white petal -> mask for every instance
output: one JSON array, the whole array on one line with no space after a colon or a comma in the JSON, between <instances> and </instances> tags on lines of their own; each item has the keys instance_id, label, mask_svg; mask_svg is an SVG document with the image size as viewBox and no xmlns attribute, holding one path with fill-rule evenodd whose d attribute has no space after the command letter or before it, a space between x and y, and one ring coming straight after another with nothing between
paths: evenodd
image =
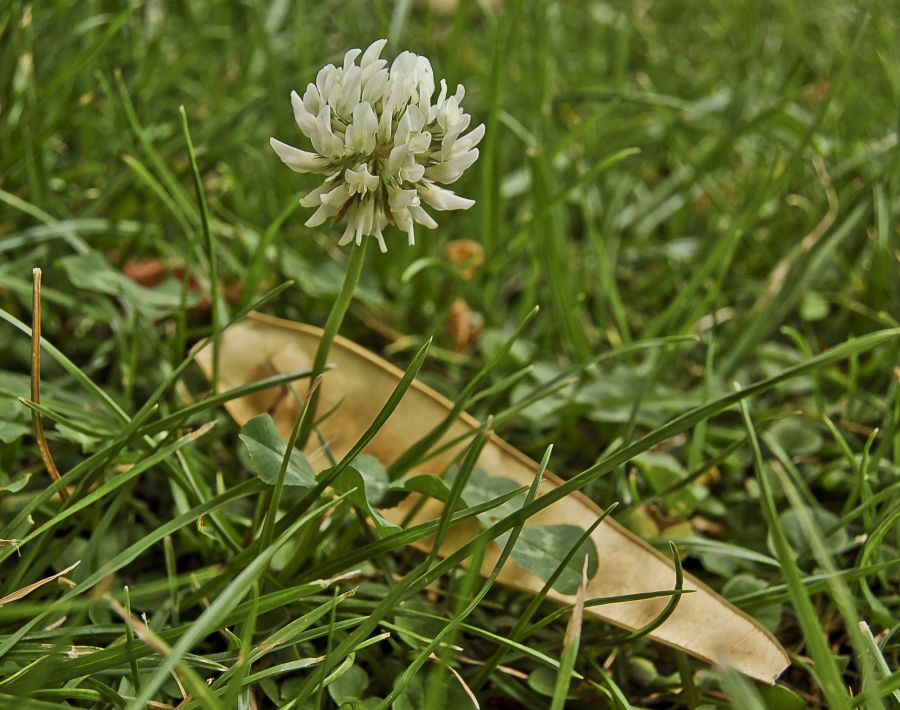
<instances>
[{"instance_id":1,"label":"white petal","mask_svg":"<svg viewBox=\"0 0 900 710\"><path fill-rule=\"evenodd\" d=\"M361 88L361 70L355 66L351 66L343 75L337 100L337 109L339 114L344 117L348 117L360 100Z\"/></svg>"},{"instance_id":2,"label":"white petal","mask_svg":"<svg viewBox=\"0 0 900 710\"><path fill-rule=\"evenodd\" d=\"M395 139L396 144L408 143L412 137L416 136L421 132L424 127L426 119L423 113L418 106L410 105L406 109L398 122ZM430 133L428 139L430 143Z\"/></svg>"},{"instance_id":3,"label":"white petal","mask_svg":"<svg viewBox=\"0 0 900 710\"><path fill-rule=\"evenodd\" d=\"M415 183L421 180L424 175L425 167L420 164L416 163L400 169L400 177L405 181Z\"/></svg>"},{"instance_id":4,"label":"white petal","mask_svg":"<svg viewBox=\"0 0 900 710\"><path fill-rule=\"evenodd\" d=\"M316 119L314 115L307 110L303 100L295 91L291 91L291 99L295 120L301 131L308 137L316 130Z\"/></svg>"},{"instance_id":5,"label":"white petal","mask_svg":"<svg viewBox=\"0 0 900 710\"><path fill-rule=\"evenodd\" d=\"M365 66L360 66L361 80L364 87L375 75L384 70L387 64L386 60L378 60Z\"/></svg>"},{"instance_id":6,"label":"white petal","mask_svg":"<svg viewBox=\"0 0 900 710\"><path fill-rule=\"evenodd\" d=\"M299 202L304 207L317 207L322 204L322 195L332 190L334 184L326 182L305 195Z\"/></svg>"},{"instance_id":7,"label":"white petal","mask_svg":"<svg viewBox=\"0 0 900 710\"><path fill-rule=\"evenodd\" d=\"M375 207L373 199L363 201L360 208L362 220L363 230L363 234L370 234L372 231L375 219Z\"/></svg>"},{"instance_id":8,"label":"white petal","mask_svg":"<svg viewBox=\"0 0 900 710\"><path fill-rule=\"evenodd\" d=\"M414 222L410 215L409 210L405 208L392 212L396 226L407 233L408 243L412 247L415 243Z\"/></svg>"},{"instance_id":9,"label":"white petal","mask_svg":"<svg viewBox=\"0 0 900 710\"><path fill-rule=\"evenodd\" d=\"M461 151L466 151L470 150L479 144L484 136L485 132L485 124L480 124L464 136L459 137L453 147Z\"/></svg>"},{"instance_id":10,"label":"white petal","mask_svg":"<svg viewBox=\"0 0 900 710\"><path fill-rule=\"evenodd\" d=\"M321 155L329 157L340 157L343 152L343 143L340 138L333 134L331 124L331 108L327 105L323 105L319 113L316 118L316 130L310 137L314 147Z\"/></svg>"},{"instance_id":11,"label":"white petal","mask_svg":"<svg viewBox=\"0 0 900 710\"><path fill-rule=\"evenodd\" d=\"M316 128L314 132L310 137L316 150L322 154L326 154L326 137L331 134L330 111L330 107L324 103L316 117Z\"/></svg>"},{"instance_id":12,"label":"white petal","mask_svg":"<svg viewBox=\"0 0 900 710\"><path fill-rule=\"evenodd\" d=\"M374 113L367 103L360 103L354 111L354 121L346 128L344 151L346 156L367 157L374 151L376 144L376 137L377 123L375 123L375 130L371 130L371 124L376 121Z\"/></svg>"},{"instance_id":13,"label":"white petal","mask_svg":"<svg viewBox=\"0 0 900 710\"><path fill-rule=\"evenodd\" d=\"M270 138L270 145L275 151L284 163L294 171L304 173L316 173L320 174L326 171L328 162L322 156L295 148L274 138Z\"/></svg>"},{"instance_id":14,"label":"white petal","mask_svg":"<svg viewBox=\"0 0 900 710\"><path fill-rule=\"evenodd\" d=\"M442 106L446 100L446 97L448 89L446 81L447 80L441 79L440 84L440 90L438 98L436 102L436 107Z\"/></svg>"},{"instance_id":15,"label":"white petal","mask_svg":"<svg viewBox=\"0 0 900 710\"><path fill-rule=\"evenodd\" d=\"M417 58L416 73L418 87L417 98L418 104L426 110L430 105L430 101L435 89L433 70L429 60L425 57L421 56Z\"/></svg>"},{"instance_id":16,"label":"white petal","mask_svg":"<svg viewBox=\"0 0 900 710\"><path fill-rule=\"evenodd\" d=\"M405 145L396 145L391 151L383 169L383 174L386 178L393 179L398 179L400 175L400 171L408 161L411 155Z\"/></svg>"},{"instance_id":17,"label":"white petal","mask_svg":"<svg viewBox=\"0 0 900 710\"><path fill-rule=\"evenodd\" d=\"M362 50L355 48L346 52L344 57L344 61L343 68L345 72L352 66L354 65L356 57L358 57L362 52Z\"/></svg>"},{"instance_id":18,"label":"white petal","mask_svg":"<svg viewBox=\"0 0 900 710\"><path fill-rule=\"evenodd\" d=\"M323 204L315 211L305 223L305 226L310 227L314 227L319 226L328 220L334 213L331 207Z\"/></svg>"},{"instance_id":19,"label":"white petal","mask_svg":"<svg viewBox=\"0 0 900 710\"><path fill-rule=\"evenodd\" d=\"M429 150L432 140L432 134L426 131L415 134L408 142L407 144L411 152L417 155L424 153Z\"/></svg>"},{"instance_id":20,"label":"white petal","mask_svg":"<svg viewBox=\"0 0 900 710\"><path fill-rule=\"evenodd\" d=\"M387 226L387 222L383 215L380 215L380 219L376 217L376 218L371 235L377 240L380 251L383 253L387 252L387 248L383 236L382 231L385 226Z\"/></svg>"},{"instance_id":21,"label":"white petal","mask_svg":"<svg viewBox=\"0 0 900 710\"><path fill-rule=\"evenodd\" d=\"M374 204L372 200L364 200L359 205L356 215L356 220L355 241L357 245L361 244L362 237L372 234L372 227L374 219Z\"/></svg>"},{"instance_id":22,"label":"white petal","mask_svg":"<svg viewBox=\"0 0 900 710\"><path fill-rule=\"evenodd\" d=\"M361 152L365 154L369 154L375 149L376 139L376 135L378 128L378 119L371 105L367 102L361 102L354 108L353 115L353 126L357 127L361 140L362 145Z\"/></svg>"},{"instance_id":23,"label":"white petal","mask_svg":"<svg viewBox=\"0 0 900 710\"><path fill-rule=\"evenodd\" d=\"M321 197L322 204L326 204L333 208L335 214L339 211L350 197L350 192L349 187L345 184L340 184L329 192Z\"/></svg>"},{"instance_id":24,"label":"white petal","mask_svg":"<svg viewBox=\"0 0 900 710\"><path fill-rule=\"evenodd\" d=\"M359 202L353 202L350 206L346 213L346 225L343 233L338 243L340 247L350 243L354 240L356 232L359 209Z\"/></svg>"},{"instance_id":25,"label":"white petal","mask_svg":"<svg viewBox=\"0 0 900 710\"><path fill-rule=\"evenodd\" d=\"M401 52L390 66L389 101L400 111L409 103L411 99L418 96L417 65L417 55L410 52Z\"/></svg>"},{"instance_id":26,"label":"white petal","mask_svg":"<svg viewBox=\"0 0 900 710\"><path fill-rule=\"evenodd\" d=\"M392 211L399 211L412 206L418 206L420 202L418 194L416 190L399 190L395 189L390 191L389 196L389 206Z\"/></svg>"},{"instance_id":27,"label":"white petal","mask_svg":"<svg viewBox=\"0 0 900 710\"><path fill-rule=\"evenodd\" d=\"M368 77L364 75L362 79L363 85L361 97L363 101L374 104L382 100L389 77L388 71L380 67Z\"/></svg>"},{"instance_id":28,"label":"white petal","mask_svg":"<svg viewBox=\"0 0 900 710\"><path fill-rule=\"evenodd\" d=\"M360 61L360 66L365 67L379 58L381 53L387 42L387 39L380 39L373 42L364 52Z\"/></svg>"},{"instance_id":29,"label":"white petal","mask_svg":"<svg viewBox=\"0 0 900 710\"><path fill-rule=\"evenodd\" d=\"M340 213L350 196L349 191L346 185L340 184L325 194L320 197L321 205L305 224L310 227L318 226L323 223L328 219L335 216Z\"/></svg>"},{"instance_id":30,"label":"white petal","mask_svg":"<svg viewBox=\"0 0 900 710\"><path fill-rule=\"evenodd\" d=\"M336 67L332 64L328 64L321 69L317 74L315 82L316 87L319 93L323 98L327 96L334 82L337 71Z\"/></svg>"},{"instance_id":31,"label":"white petal","mask_svg":"<svg viewBox=\"0 0 900 710\"><path fill-rule=\"evenodd\" d=\"M438 210L448 210L467 209L475 204L474 201L457 195L451 191L436 186L429 183L423 183L417 187L420 197L428 204Z\"/></svg>"},{"instance_id":32,"label":"white petal","mask_svg":"<svg viewBox=\"0 0 900 710\"><path fill-rule=\"evenodd\" d=\"M370 173L367 165L364 163L356 166L356 170L347 168L344 173L344 178L351 195L358 194L362 195L376 190L380 183L379 177Z\"/></svg>"},{"instance_id":33,"label":"white petal","mask_svg":"<svg viewBox=\"0 0 900 710\"><path fill-rule=\"evenodd\" d=\"M344 231L338 243L339 246L343 246L353 241L355 234L355 229L356 225L355 218L355 205L348 213L348 220Z\"/></svg>"},{"instance_id":34,"label":"white petal","mask_svg":"<svg viewBox=\"0 0 900 710\"><path fill-rule=\"evenodd\" d=\"M446 184L454 183L477 159L480 152L476 149L462 153L447 161L426 168L425 173L425 177L429 180Z\"/></svg>"},{"instance_id":35,"label":"white petal","mask_svg":"<svg viewBox=\"0 0 900 710\"><path fill-rule=\"evenodd\" d=\"M441 128L447 131L451 130L454 124L459 118L460 110L455 97L449 97L441 106L437 113L436 119Z\"/></svg>"},{"instance_id":36,"label":"white petal","mask_svg":"<svg viewBox=\"0 0 900 710\"><path fill-rule=\"evenodd\" d=\"M416 55L408 51L403 51L397 55L391 65L390 70L391 74L399 78L412 75L415 67L416 59Z\"/></svg>"},{"instance_id":37,"label":"white petal","mask_svg":"<svg viewBox=\"0 0 900 710\"><path fill-rule=\"evenodd\" d=\"M315 84L309 83L303 97L303 103L306 110L315 117L317 115L321 108L323 101L318 89Z\"/></svg>"},{"instance_id":38,"label":"white petal","mask_svg":"<svg viewBox=\"0 0 900 710\"><path fill-rule=\"evenodd\" d=\"M409 210L410 214L415 221L429 229L434 229L438 226L436 221L421 207L410 207Z\"/></svg>"},{"instance_id":39,"label":"white petal","mask_svg":"<svg viewBox=\"0 0 900 710\"><path fill-rule=\"evenodd\" d=\"M482 123L477 126L468 134L463 138L471 141L471 147L474 147L480 143L485 134L485 124Z\"/></svg>"},{"instance_id":40,"label":"white petal","mask_svg":"<svg viewBox=\"0 0 900 710\"><path fill-rule=\"evenodd\" d=\"M391 92L390 86L388 86L384 94L386 98L383 101L383 105L378 127L377 140L383 144L387 144L391 139L393 126L394 98Z\"/></svg>"}]
</instances>

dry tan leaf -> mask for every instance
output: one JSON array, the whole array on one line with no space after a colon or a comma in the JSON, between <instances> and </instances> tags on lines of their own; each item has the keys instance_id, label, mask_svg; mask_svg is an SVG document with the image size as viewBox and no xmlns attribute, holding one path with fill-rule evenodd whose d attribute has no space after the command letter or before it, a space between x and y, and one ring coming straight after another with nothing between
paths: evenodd
<instances>
[{"instance_id":1,"label":"dry tan leaf","mask_svg":"<svg viewBox=\"0 0 900 710\"><path fill-rule=\"evenodd\" d=\"M683 596L672 616L650 634L653 639L713 663L723 662L753 678L772 683L788 664L787 654L771 633L695 578L686 574L683 587L694 592ZM336 366L326 374L321 386L320 411L339 408L321 424L322 433L337 459L347 453L374 419L403 374L400 370L347 339L336 337L328 359ZM278 373L310 367L322 332L320 328L253 313L248 319L229 328L220 338L220 392ZM588 582L586 593L589 598L673 589L676 574L669 559L608 517L592 534L599 558L598 571ZM417 381L366 450L388 465L420 437L443 420L452 404L444 397ZM539 465L494 435L485 447L477 463L484 471L530 485ZM603 513L597 504L578 492L551 504L530 519L527 524L553 525L562 523L587 529ZM631 602L587 607L584 612L632 631L653 620L666 604L666 597ZM240 425L270 408L280 395L276 388L229 401L225 407ZM544 581L508 560L497 581L534 594L542 588ZM295 398L282 398L272 413L279 431L286 437L299 411ZM440 552L444 556L459 548L480 531L477 521L452 528ZM411 471L416 474L443 471L466 445L464 441ZM473 417L463 413L445 435L445 442L469 433L480 425ZM399 524L415 503L409 498L398 507L383 511L386 518ZM415 523L439 516L442 504L431 500L412 518ZM313 441L306 452L315 469L325 469L329 463ZM483 560L482 574L489 575L501 551L494 544ZM197 354L197 362L209 377L213 351L208 347ZM557 487L561 480L547 471L538 495ZM575 603L575 597L551 591L549 597L561 603ZM430 541L421 541L418 547L430 550Z\"/></svg>"},{"instance_id":2,"label":"dry tan leaf","mask_svg":"<svg viewBox=\"0 0 900 710\"><path fill-rule=\"evenodd\" d=\"M158 285L167 275L174 274L177 278L183 276L184 268L182 264L175 260L168 260L164 261L158 258L141 259L135 258L129 258L122 266L122 273L143 286L152 287ZM196 287L196 282L192 281L191 288Z\"/></svg>"},{"instance_id":3,"label":"dry tan leaf","mask_svg":"<svg viewBox=\"0 0 900 710\"><path fill-rule=\"evenodd\" d=\"M452 348L454 352L461 353L468 349L471 344L480 334L483 324L483 319L481 315L472 311L464 299L457 299L452 304L446 320L446 327L452 339Z\"/></svg>"},{"instance_id":4,"label":"dry tan leaf","mask_svg":"<svg viewBox=\"0 0 900 710\"><path fill-rule=\"evenodd\" d=\"M458 239L450 242L447 246L446 252L448 260L463 278L470 279L485 261L484 249L478 241L465 239Z\"/></svg>"},{"instance_id":5,"label":"dry tan leaf","mask_svg":"<svg viewBox=\"0 0 900 710\"><path fill-rule=\"evenodd\" d=\"M79 560L60 572L28 585L5 596L0 599L0 608L6 604L24 597L28 595L37 589L61 577L69 572L79 565L81 561Z\"/></svg>"},{"instance_id":6,"label":"dry tan leaf","mask_svg":"<svg viewBox=\"0 0 900 710\"><path fill-rule=\"evenodd\" d=\"M156 286L169 276L179 279L183 279L185 274L185 266L183 262L177 259L141 258L128 258L122 266L122 273L140 285L147 287ZM200 301L190 309L191 315L197 315L207 312L211 307L211 302L208 293L195 278L191 275L188 287L191 293L200 293ZM243 282L239 280L226 284L220 283L220 288L224 293L229 302L233 304L239 299L243 288ZM116 254L112 253L108 255L111 262L115 260Z\"/></svg>"}]
</instances>

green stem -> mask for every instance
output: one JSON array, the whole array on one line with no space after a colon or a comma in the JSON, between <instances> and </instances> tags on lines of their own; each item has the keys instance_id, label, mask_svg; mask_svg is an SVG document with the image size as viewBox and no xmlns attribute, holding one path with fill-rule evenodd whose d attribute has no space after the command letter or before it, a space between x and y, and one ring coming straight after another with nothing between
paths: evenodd
<instances>
[{"instance_id":1,"label":"green stem","mask_svg":"<svg viewBox=\"0 0 900 710\"><path fill-rule=\"evenodd\" d=\"M700 695L693 679L693 674L688 657L684 652L678 651L674 652L677 669L682 681L682 697L687 707L691 710L698 707L701 703Z\"/></svg>"},{"instance_id":2,"label":"green stem","mask_svg":"<svg viewBox=\"0 0 900 710\"><path fill-rule=\"evenodd\" d=\"M330 312L314 358L311 376L311 382L324 372L331 345L339 330L358 283L364 260L368 240L363 240L361 245L352 248L346 275L339 294ZM301 449L305 446L315 420L318 402L321 388L317 388L310 396L309 407L309 416L305 418L298 439Z\"/></svg>"},{"instance_id":3,"label":"green stem","mask_svg":"<svg viewBox=\"0 0 900 710\"><path fill-rule=\"evenodd\" d=\"M300 433L307 423L311 421L311 407L313 399L319 390L321 376L317 376L310 385L309 396L297 418L291 432L272 492L267 505L260 538L260 550L266 549L273 542L275 520L280 506L286 473Z\"/></svg>"}]
</instances>

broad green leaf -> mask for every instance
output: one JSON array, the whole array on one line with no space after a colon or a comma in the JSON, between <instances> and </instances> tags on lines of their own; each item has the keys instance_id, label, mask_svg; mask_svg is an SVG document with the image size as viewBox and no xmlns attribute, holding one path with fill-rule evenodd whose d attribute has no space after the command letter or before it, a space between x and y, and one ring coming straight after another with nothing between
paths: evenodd
<instances>
[{"instance_id":1,"label":"broad green leaf","mask_svg":"<svg viewBox=\"0 0 900 710\"><path fill-rule=\"evenodd\" d=\"M285 454L286 444L277 431L270 415L262 414L251 419L243 426L239 437L246 446L256 474L267 484L274 485L276 481ZM315 473L302 452L296 450L291 453L283 485L311 487L316 483Z\"/></svg>"},{"instance_id":2,"label":"broad green leaf","mask_svg":"<svg viewBox=\"0 0 900 710\"><path fill-rule=\"evenodd\" d=\"M817 453L822 446L823 439L819 431L819 426L812 422L798 417L794 417L776 422L767 430L766 436L772 438L786 452L791 456L803 456Z\"/></svg>"},{"instance_id":3,"label":"broad green leaf","mask_svg":"<svg viewBox=\"0 0 900 710\"><path fill-rule=\"evenodd\" d=\"M366 492L370 503L375 506L381 505L390 485L388 473L383 464L375 457L368 454L359 454L350 465L359 472L365 482Z\"/></svg>"},{"instance_id":4,"label":"broad green leaf","mask_svg":"<svg viewBox=\"0 0 900 710\"><path fill-rule=\"evenodd\" d=\"M793 691L785 686L777 685L771 686L759 686L758 689L760 696L768 710L803 710L808 707L807 703Z\"/></svg>"},{"instance_id":5,"label":"broad green leaf","mask_svg":"<svg viewBox=\"0 0 900 710\"><path fill-rule=\"evenodd\" d=\"M574 525L540 525L532 524L524 527L512 553L513 560L522 567L534 573L545 582L557 568L561 556L576 543L584 530ZM592 540L586 539L552 587L560 593L571 595L577 592L581 579L581 568L585 555L589 556L588 573L590 578L596 574L598 563L597 550Z\"/></svg>"},{"instance_id":6,"label":"broad green leaf","mask_svg":"<svg viewBox=\"0 0 900 710\"><path fill-rule=\"evenodd\" d=\"M622 367L615 367L604 375L584 385L575 397L575 401L589 408L589 419L600 422L625 423L629 421L636 401L641 401L637 419L639 424L656 425L700 403L697 394L681 393L663 384L656 383L648 387L645 377L633 370Z\"/></svg>"},{"instance_id":7,"label":"broad green leaf","mask_svg":"<svg viewBox=\"0 0 900 710\"><path fill-rule=\"evenodd\" d=\"M530 688L537 693L548 698L553 696L558 673L553 669L545 667L539 667L530 673L528 677L527 683ZM567 699L574 699L575 695L570 689L567 695Z\"/></svg>"},{"instance_id":8,"label":"broad green leaf","mask_svg":"<svg viewBox=\"0 0 900 710\"><path fill-rule=\"evenodd\" d=\"M463 501L470 507L482 504L508 493L520 487L518 483L511 479L499 476L491 476L483 469L475 466L462 493ZM525 492L506 502L502 505L478 516L484 527L488 527L520 509L525 499ZM451 466L442 479L448 487L452 485L458 473L458 467ZM498 538L498 543L501 547L504 541Z\"/></svg>"},{"instance_id":9,"label":"broad green leaf","mask_svg":"<svg viewBox=\"0 0 900 710\"><path fill-rule=\"evenodd\" d=\"M407 686L404 691L391 706L392 710L420 710L424 707L425 699L424 687L418 675ZM449 678L446 690L446 699L444 707L448 710L469 710L476 707L461 686L456 678Z\"/></svg>"},{"instance_id":10,"label":"broad green leaf","mask_svg":"<svg viewBox=\"0 0 900 710\"><path fill-rule=\"evenodd\" d=\"M86 254L69 256L59 260L74 287L121 298L123 298L140 313L151 319L161 318L181 307L182 296L180 281L168 277L152 288L144 287L115 269L98 252L92 251ZM188 305L193 305L198 300L196 295L189 300Z\"/></svg>"},{"instance_id":11,"label":"broad green leaf","mask_svg":"<svg viewBox=\"0 0 900 710\"><path fill-rule=\"evenodd\" d=\"M398 532L401 528L380 515L374 507L370 499L369 481L356 469L356 460L353 465L342 472L335 478L331 485L338 492L346 495L346 499L355 507L371 518L382 533L387 534Z\"/></svg>"},{"instance_id":12,"label":"broad green leaf","mask_svg":"<svg viewBox=\"0 0 900 710\"><path fill-rule=\"evenodd\" d=\"M286 277L293 279L304 292L313 297L332 301L339 293L344 276L344 267L338 261L317 259L312 263L299 257L295 252L285 250L283 254L283 272ZM379 287L371 275L364 272L354 296L374 306L384 306L386 301Z\"/></svg>"},{"instance_id":13,"label":"broad green leaf","mask_svg":"<svg viewBox=\"0 0 900 710\"><path fill-rule=\"evenodd\" d=\"M28 410L16 399L18 391L23 396L28 396L29 386L27 379L16 378L12 373L0 372L0 443L9 444L16 441L30 432L31 428L26 421L28 417Z\"/></svg>"},{"instance_id":14,"label":"broad green leaf","mask_svg":"<svg viewBox=\"0 0 900 710\"><path fill-rule=\"evenodd\" d=\"M22 424L16 422L0 421L0 443L11 444L30 432L30 428Z\"/></svg>"},{"instance_id":15,"label":"broad green leaf","mask_svg":"<svg viewBox=\"0 0 900 710\"><path fill-rule=\"evenodd\" d=\"M669 489L687 476L687 472L675 457L666 453L648 451L636 457L633 461L637 466L653 493L657 493ZM689 517L695 510L705 491L699 486L692 484L678 489L662 499L665 506L671 513L683 518Z\"/></svg>"},{"instance_id":16,"label":"broad green leaf","mask_svg":"<svg viewBox=\"0 0 900 710\"><path fill-rule=\"evenodd\" d=\"M412 492L421 494L427 497L434 498L442 502L446 502L450 494L450 490L446 481L442 478L429 474L421 474L402 479L400 486L395 486L391 491L402 492Z\"/></svg>"},{"instance_id":17,"label":"broad green leaf","mask_svg":"<svg viewBox=\"0 0 900 710\"><path fill-rule=\"evenodd\" d=\"M4 482L0 482L0 492L15 493L23 489L27 484L31 476L31 473L25 473L17 478ZM0 479L4 478L3 474L0 474Z\"/></svg>"},{"instance_id":18,"label":"broad green leaf","mask_svg":"<svg viewBox=\"0 0 900 710\"><path fill-rule=\"evenodd\" d=\"M354 665L328 685L328 692L332 699L339 705L356 701L361 701L369 682L368 674L359 665Z\"/></svg>"},{"instance_id":19,"label":"broad green leaf","mask_svg":"<svg viewBox=\"0 0 900 710\"><path fill-rule=\"evenodd\" d=\"M524 527L512 551L512 558L517 564L545 581L553 574L562 555L575 545L583 531L575 525L540 525L532 524ZM477 466L473 471L463 492L463 498L468 506L478 505L510 492L520 487L515 480L499 476L492 476ZM571 559L569 564L552 587L562 594L575 594L581 581L581 566L585 555L589 556L589 577L593 577L597 569L597 551L593 541L587 540ZM519 510L525 501L525 492L500 506L478 516L483 526L487 528ZM495 540L502 548L510 534L505 532ZM448 484L452 482L457 470L451 467L445 477Z\"/></svg>"},{"instance_id":20,"label":"broad green leaf","mask_svg":"<svg viewBox=\"0 0 900 710\"><path fill-rule=\"evenodd\" d=\"M807 507L805 514L811 515L819 530L833 530L833 532L825 538L825 545L832 553L837 553L845 549L849 543L849 536L844 528L836 526L838 517L826 509L821 508L811 509ZM779 517L780 524L789 543L796 553L800 554L808 552L810 547L808 538L803 529L800 519L802 513L794 507L783 512ZM770 548L774 547L770 543Z\"/></svg>"}]
</instances>

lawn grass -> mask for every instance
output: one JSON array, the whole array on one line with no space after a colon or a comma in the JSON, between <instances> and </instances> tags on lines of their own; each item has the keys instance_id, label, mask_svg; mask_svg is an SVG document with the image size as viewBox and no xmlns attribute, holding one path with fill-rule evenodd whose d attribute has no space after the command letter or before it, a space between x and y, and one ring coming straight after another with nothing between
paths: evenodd
<instances>
[{"instance_id":1,"label":"lawn grass","mask_svg":"<svg viewBox=\"0 0 900 710\"><path fill-rule=\"evenodd\" d=\"M452 708L481 707L640 707L881 708L900 702L900 229L900 12L890 0L632 2L508 0L465 2L445 13L430 1L134 2L0 0L0 599L81 561L61 578L0 604L0 707L176 707L276 707ZM774 689L720 670L567 609L494 584L459 563L497 538L511 548L525 518L513 515L445 562L411 549L410 542L445 532L449 517L384 538L346 491L305 490L263 481L215 391L191 362L191 349L252 309L324 326L349 264L334 227L307 228L296 197L315 183L284 168L267 144L271 135L301 144L288 101L324 64L384 36L389 57L406 48L429 56L437 75L466 85L465 109L488 128L479 160L453 188L478 202L467 212L441 213L437 231L419 230L414 248L391 232L386 255L370 247L341 332L404 368L398 400L416 375L538 461L552 448L552 469L664 551L674 539L684 567L774 631L793 661ZM32 272L43 269L41 404L31 391ZM38 411L62 481L50 480L31 427ZM454 479L462 486L483 439L475 438ZM475 247L484 261L463 269L450 257ZM309 371L279 375L266 384L306 384ZM469 519L512 498L514 493L455 515ZM133 280L138 268L160 268L161 282ZM428 448L425 441L394 465L402 468ZM351 464L334 461L330 482Z\"/></svg>"}]
</instances>

